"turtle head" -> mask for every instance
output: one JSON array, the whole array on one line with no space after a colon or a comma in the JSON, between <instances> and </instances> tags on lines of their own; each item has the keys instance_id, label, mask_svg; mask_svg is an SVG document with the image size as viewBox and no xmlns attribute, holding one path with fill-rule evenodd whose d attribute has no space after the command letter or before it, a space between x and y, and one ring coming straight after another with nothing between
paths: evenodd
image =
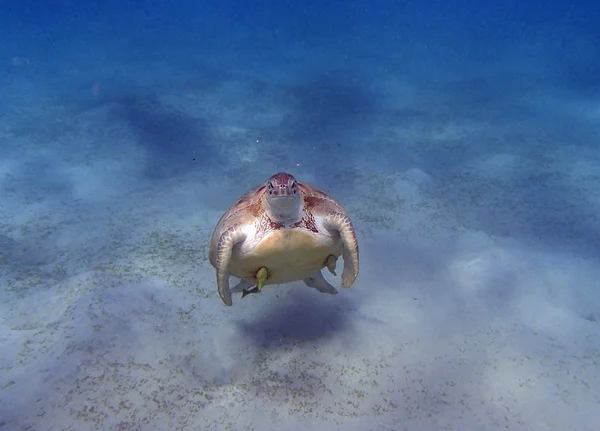
<instances>
[{"instance_id":1,"label":"turtle head","mask_svg":"<svg viewBox=\"0 0 600 431\"><path fill-rule=\"evenodd\" d=\"M280 222L286 224L295 223L301 219L302 215L301 207L302 200L297 181L291 174L280 172L270 177L266 184L266 200L269 214L274 221Z\"/></svg>"},{"instance_id":2,"label":"turtle head","mask_svg":"<svg viewBox=\"0 0 600 431\"><path fill-rule=\"evenodd\" d=\"M266 185L268 198L276 200L280 198L293 198L298 195L298 187L296 179L290 174L280 172L270 177Z\"/></svg>"}]
</instances>

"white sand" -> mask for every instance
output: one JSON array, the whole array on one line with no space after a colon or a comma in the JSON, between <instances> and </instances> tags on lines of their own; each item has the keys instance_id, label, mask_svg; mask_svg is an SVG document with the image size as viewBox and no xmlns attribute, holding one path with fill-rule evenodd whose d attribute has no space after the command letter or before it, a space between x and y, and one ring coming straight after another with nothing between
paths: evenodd
<instances>
[{"instance_id":1,"label":"white sand","mask_svg":"<svg viewBox=\"0 0 600 431\"><path fill-rule=\"evenodd\" d=\"M160 94L157 103L192 124L200 117L210 125L211 143L223 161L197 160L188 152L169 161L123 124L108 101L81 113L57 109L36 113L39 120L16 127L15 117L6 116L0 129L7 151L0 161L0 283L0 430L48 430L252 430L593 430L600 424L600 266L598 262L598 181L600 152L548 141L542 156L515 137L523 123L488 126L474 119L417 117L403 125L382 115L374 123L339 132L345 149L340 151L330 139L300 148L284 128L292 109L280 101L294 101L275 91L259 91L239 77L212 88ZM224 210L242 193L281 168L328 189L346 205L355 222L361 247L361 273L354 287L334 296L321 295L299 283L265 289L264 294L235 299L232 309L224 306L216 293L215 278L206 256L211 230ZM151 157L181 166L179 174L148 179ZM390 81L390 95L408 91L407 83ZM534 140L529 128L522 132Z\"/></svg>"}]
</instances>

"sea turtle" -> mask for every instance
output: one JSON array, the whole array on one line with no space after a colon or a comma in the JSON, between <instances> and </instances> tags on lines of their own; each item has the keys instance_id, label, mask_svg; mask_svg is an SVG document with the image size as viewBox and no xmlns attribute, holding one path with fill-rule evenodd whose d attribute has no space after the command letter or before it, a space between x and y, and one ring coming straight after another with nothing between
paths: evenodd
<instances>
[{"instance_id":1,"label":"sea turtle","mask_svg":"<svg viewBox=\"0 0 600 431\"><path fill-rule=\"evenodd\" d=\"M305 284L323 293L336 294L337 290L323 278L321 270L326 267L334 276L337 258L343 255L344 267L341 278L341 287L351 287L359 273L359 249L353 226L344 208L335 200L323 191L298 181L290 173L280 172L273 175L264 183L243 195L220 219L212 235L208 259L216 271L218 291L223 302L228 306L232 306L232 293L242 292L242 297L249 293L259 293L264 286L303 280ZM230 275L242 280L230 290L229 280Z\"/></svg>"}]
</instances>

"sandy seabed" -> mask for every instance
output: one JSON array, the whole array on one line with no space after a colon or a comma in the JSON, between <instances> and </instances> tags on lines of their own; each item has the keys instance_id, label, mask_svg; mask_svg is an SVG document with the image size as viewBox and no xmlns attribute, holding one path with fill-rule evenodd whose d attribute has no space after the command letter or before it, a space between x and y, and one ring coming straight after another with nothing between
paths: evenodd
<instances>
[{"instance_id":1,"label":"sandy seabed","mask_svg":"<svg viewBox=\"0 0 600 431\"><path fill-rule=\"evenodd\" d=\"M327 145L297 147L291 135L272 128L290 116L286 108L256 97L242 97L248 104L232 103L235 94L255 95L257 83L252 80L225 81L208 93L176 92L136 99L131 96L102 99L102 84L93 87L88 108L75 112L61 106L39 112L44 101L24 103L20 111L4 118L1 139L8 144L0 163L0 285L0 430L306 430L596 430L600 408L600 305L597 233L599 151L559 145L543 151L511 139L511 123L493 128L483 121L440 118L414 116L406 125L369 123L369 133L357 134L362 143L352 146L352 131L344 130L343 151L326 135ZM233 308L224 307L217 294L214 273L207 260L208 239L221 213L242 193L282 168L330 192L346 206L356 226L361 250L361 273L354 286L334 296L323 295L299 283L268 288L261 294L234 298ZM161 146L160 136L191 143L174 155ZM465 153L465 142L494 142ZM389 87L387 94L410 94L406 86ZM339 278L327 276L338 287Z\"/></svg>"}]
</instances>

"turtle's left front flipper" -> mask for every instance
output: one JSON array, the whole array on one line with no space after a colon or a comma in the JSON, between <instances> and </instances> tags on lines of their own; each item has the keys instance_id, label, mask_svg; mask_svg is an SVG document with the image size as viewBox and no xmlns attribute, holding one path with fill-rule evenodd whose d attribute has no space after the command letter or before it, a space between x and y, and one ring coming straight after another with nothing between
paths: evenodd
<instances>
[{"instance_id":1,"label":"turtle's left front flipper","mask_svg":"<svg viewBox=\"0 0 600 431\"><path fill-rule=\"evenodd\" d=\"M349 218L346 214L336 213L328 216L325 227L330 230L339 232L341 238L344 246L343 254L344 266L342 274L342 287L346 288L351 286L357 277L359 272L359 252L358 243L354 228Z\"/></svg>"}]
</instances>

